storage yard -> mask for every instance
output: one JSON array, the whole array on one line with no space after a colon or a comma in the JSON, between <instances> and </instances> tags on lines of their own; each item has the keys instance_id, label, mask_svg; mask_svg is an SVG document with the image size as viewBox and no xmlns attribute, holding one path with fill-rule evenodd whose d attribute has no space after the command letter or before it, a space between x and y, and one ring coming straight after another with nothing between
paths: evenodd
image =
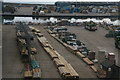
<instances>
[{"instance_id":1,"label":"storage yard","mask_svg":"<svg viewBox=\"0 0 120 80\"><path fill-rule=\"evenodd\" d=\"M117 56L118 54L118 48L117 50L114 46L114 39L108 38L105 37L105 35L107 32L108 31L103 28L101 27L100 26L96 32L91 32L86 30L82 27L74 27L68 26L68 30L71 30L69 31L75 33L78 37L77 38L82 41L92 50L93 50L98 53L99 49L100 50L104 50L108 52L108 53L111 52L116 53ZM98 55L100 54L96 54Z\"/></svg>"},{"instance_id":2,"label":"storage yard","mask_svg":"<svg viewBox=\"0 0 120 80\"><path fill-rule=\"evenodd\" d=\"M15 26L7 25L3 25L3 31L5 32L2 34L7 36L3 36L3 53L6 53L2 55L4 56L2 57L10 56L7 58L3 58L3 65L6 67L3 67L3 78L23 78L23 74L25 70L24 67L23 63L21 62L20 55L18 49L16 38L15 31ZM38 54L35 55L37 59L40 64L41 70L42 68L42 78L60 78L59 74L58 74L57 70L54 65L54 64L51 60L49 56L43 49L39 44L35 38L35 42L33 42L34 45L32 46L36 46L34 47L38 50ZM9 32L9 36L8 34Z\"/></svg>"},{"instance_id":3,"label":"storage yard","mask_svg":"<svg viewBox=\"0 0 120 80\"><path fill-rule=\"evenodd\" d=\"M16 38L15 31L15 26L11 25L3 25L3 31L4 31L3 35L5 35L6 33L6 36L3 37L3 52L6 53L2 55L4 56L2 57L9 56L8 58L5 59L5 57L3 60L5 64L2 64L6 67L3 67L4 73L3 72L3 77L8 78L22 78L23 76L24 68L23 64L20 59L20 55L18 50L15 38ZM60 55L64 56L64 57L73 67L78 73L79 74L81 78L87 78L91 77L92 78L96 78L94 71L93 73L92 71L84 62L74 55L72 54L67 50L58 42L48 34L46 30L44 30L42 26L34 26L39 29L40 29L41 33L43 33L55 50L59 52ZM44 50L41 45L40 46L38 42L35 38L33 45L38 51L38 54L35 55L39 63L42 70L42 78L60 78L60 76L58 72L56 67L53 62L49 56ZM8 75L5 75L9 73L12 73ZM11 29L11 31L8 30ZM7 35L8 34L9 32L9 35ZM5 41L8 40L7 42ZM12 64L14 65L9 65ZM17 68L14 67L16 66ZM7 61L5 60L7 59Z\"/></svg>"},{"instance_id":4,"label":"storage yard","mask_svg":"<svg viewBox=\"0 0 120 80\"><path fill-rule=\"evenodd\" d=\"M27 79L37 80L48 79L74 80L89 79L93 79L97 80L105 78L118 80L120 72L119 70L120 66L119 57L120 59L120 23L119 25L120 20L117 18L105 18L102 16L111 15L118 15L119 8L118 7L118 3L114 2L106 3L92 3L80 2L82 3L76 2L55 2L55 5L29 4L20 4L4 3L3 10L3 14L6 14L3 16L2 29L2 40L2 46L0 46L0 50L2 47L2 68L3 72L2 75L3 79L6 78L18 78L26 80ZM93 16L100 15L103 17L94 18L90 18L86 17L82 18L70 17L65 17L65 15L74 16L75 15L81 16L82 15L89 15ZM40 16L36 17L34 16L28 17L16 17L13 15L39 15L44 16L41 18ZM63 17L43 17L46 15L64 15ZM5 16L9 14L14 16Z\"/></svg>"},{"instance_id":5,"label":"storage yard","mask_svg":"<svg viewBox=\"0 0 120 80\"><path fill-rule=\"evenodd\" d=\"M3 65L6 67L3 67L4 72L3 73L3 78L23 78L25 70L25 67L20 57L19 50L17 45L16 36L16 28L15 30L16 25L3 25L3 35L6 35L4 36L3 37L3 57L9 56L8 58L4 58L3 61ZM88 62L86 64L86 60L84 63L84 59L82 60L82 56L77 56L72 53L69 49L65 48L65 46L58 41L52 36L49 33L45 28L46 28L46 26L36 25L31 25L29 26L37 29L40 30L41 34L43 34L48 41L54 49L55 50L59 53L59 55L63 56L66 61L70 64L77 73L79 76L79 78L97 78L96 73L97 67L98 67L96 63L94 65L95 69L88 66L94 63ZM94 50L97 54L96 53L96 58L99 59L99 56L98 51L101 50L105 50L109 52L113 52L117 54L117 50L114 46L113 39L105 38L104 35L107 31L103 28L98 28L99 30L95 32L91 32L84 29L83 27L67 26L67 27L69 31L74 33L77 35L77 39L78 39L84 42L89 49L93 51ZM46 51L42 45L37 39L39 39L38 37L34 35L35 38L34 39L31 43L31 46L37 49L37 54L33 55L35 56L38 63L39 64L40 64L41 73L41 77L39 78L60 78L62 77L59 72L59 67L58 70L55 64L53 59L51 59L50 55ZM92 34L95 33L97 34ZM101 41L104 40L103 42ZM12 64L14 65L9 65ZM84 37L83 35L84 33ZM90 35L87 35L88 34ZM86 36L88 37L85 37ZM107 42L104 42L105 41ZM98 45L95 45L96 44ZM94 46L91 46L92 45ZM84 58L84 55L83 57ZM16 67L18 68L15 68ZM8 74L10 75L7 75Z\"/></svg>"}]
</instances>

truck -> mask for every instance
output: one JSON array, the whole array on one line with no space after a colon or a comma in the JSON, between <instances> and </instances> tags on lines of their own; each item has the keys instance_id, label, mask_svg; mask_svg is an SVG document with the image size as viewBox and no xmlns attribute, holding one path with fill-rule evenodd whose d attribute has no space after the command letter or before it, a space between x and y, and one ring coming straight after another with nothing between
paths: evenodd
<instances>
[{"instance_id":1,"label":"truck","mask_svg":"<svg viewBox=\"0 0 120 80\"><path fill-rule=\"evenodd\" d=\"M95 23L92 21L88 22L85 24L85 29L89 30L90 31L96 31L97 30L96 23Z\"/></svg>"},{"instance_id":2,"label":"truck","mask_svg":"<svg viewBox=\"0 0 120 80\"><path fill-rule=\"evenodd\" d=\"M115 47L119 49L120 49L120 28L118 28L115 30L114 37L115 42L113 43L115 43Z\"/></svg>"}]
</instances>

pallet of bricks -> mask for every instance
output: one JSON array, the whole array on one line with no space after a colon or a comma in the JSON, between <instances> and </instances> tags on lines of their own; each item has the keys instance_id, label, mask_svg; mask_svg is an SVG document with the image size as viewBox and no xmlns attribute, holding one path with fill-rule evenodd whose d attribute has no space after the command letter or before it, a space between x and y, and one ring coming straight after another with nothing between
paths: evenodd
<instances>
[{"instance_id":1,"label":"pallet of bricks","mask_svg":"<svg viewBox=\"0 0 120 80\"><path fill-rule=\"evenodd\" d=\"M29 79L28 78L32 79L33 77L33 79L36 78L34 79L39 78L40 80L41 76L41 70L39 65L34 55L35 54L30 54L30 55L29 57L28 51L26 47L26 43L27 44L25 39L23 38L22 37L21 31L17 29L16 28L16 33L17 39L16 37L17 41L17 42L19 50L21 57L21 59L24 65L25 65L25 69L24 74L23 74L25 79ZM35 48L31 48L32 51L35 51Z\"/></svg>"},{"instance_id":2,"label":"pallet of bricks","mask_svg":"<svg viewBox=\"0 0 120 80\"><path fill-rule=\"evenodd\" d=\"M36 35L39 42L42 46L43 48L49 55L55 64L60 74L63 79L69 79L67 78L73 79L77 79L75 80L79 79L79 75L78 74L68 62L55 50L54 49L49 43L45 37L43 36L39 37L41 36L38 36L38 32ZM32 27L31 29L33 29ZM34 33L36 33L35 31Z\"/></svg>"}]
</instances>

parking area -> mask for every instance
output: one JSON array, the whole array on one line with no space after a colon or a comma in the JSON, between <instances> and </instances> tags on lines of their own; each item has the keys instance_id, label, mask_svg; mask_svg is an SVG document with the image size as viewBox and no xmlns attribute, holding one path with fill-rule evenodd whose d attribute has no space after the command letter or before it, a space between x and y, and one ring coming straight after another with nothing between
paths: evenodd
<instances>
[{"instance_id":1,"label":"parking area","mask_svg":"<svg viewBox=\"0 0 120 80\"><path fill-rule=\"evenodd\" d=\"M118 64L118 58L119 60L118 56L118 52L119 53L117 48L115 48L114 39L115 38L107 38L106 39L105 34L109 32L108 31L101 27L98 27L98 30L94 32L95 31L89 31L85 29L83 28L85 27L80 26L82 27L77 27L67 26L68 30L71 32L75 33L77 35L77 39L80 40L85 43L87 47L91 50L96 52L97 53L96 56L98 59L100 54L98 54L99 49L100 50L104 50L108 53L112 53L111 52L115 53L117 62Z\"/></svg>"}]
</instances>

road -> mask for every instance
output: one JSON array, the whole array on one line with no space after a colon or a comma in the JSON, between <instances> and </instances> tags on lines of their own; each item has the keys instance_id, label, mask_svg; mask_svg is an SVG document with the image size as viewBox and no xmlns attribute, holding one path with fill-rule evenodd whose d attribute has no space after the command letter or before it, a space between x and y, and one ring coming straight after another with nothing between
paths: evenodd
<instances>
[{"instance_id":1,"label":"road","mask_svg":"<svg viewBox=\"0 0 120 80\"><path fill-rule=\"evenodd\" d=\"M80 40L85 43L88 48L93 51L96 51L97 54L96 55L97 59L100 54L98 54L98 51L101 50L106 50L108 54L109 53L112 52L116 54L117 64L118 62L118 49L116 49L114 43L114 39L112 38L107 38L106 39L105 34L109 32L108 31L101 27L98 27L98 30L94 32L90 31L87 30L82 27L77 27L73 26L75 27L69 26L67 26L68 30L71 32L75 33L77 35L77 39Z\"/></svg>"},{"instance_id":2,"label":"road","mask_svg":"<svg viewBox=\"0 0 120 80\"><path fill-rule=\"evenodd\" d=\"M33 42L30 43L32 43L32 47L35 47L37 50L38 55L37 53L35 56L37 60L40 65L40 67L42 71L42 78L60 78L60 76L57 70L57 68L54 63L51 59L49 55L50 54L47 54L41 45L38 41L36 37L36 35Z\"/></svg>"},{"instance_id":3,"label":"road","mask_svg":"<svg viewBox=\"0 0 120 80\"><path fill-rule=\"evenodd\" d=\"M3 69L2 73L2 77L5 78L22 78L23 76L22 71L24 70L24 66L22 62L21 61L20 56L18 50L17 44L15 43L17 43L16 40L16 36L14 27L16 26L12 25L3 25L2 28L3 26L2 33L2 71Z\"/></svg>"},{"instance_id":4,"label":"road","mask_svg":"<svg viewBox=\"0 0 120 80\"><path fill-rule=\"evenodd\" d=\"M59 54L65 58L73 67L79 75L81 79L82 78L96 78L96 77L95 73L91 70L87 64L86 64L80 59L75 55L69 52L65 47L52 37L51 37L47 31L42 27L44 26L32 26L35 27L41 31L41 33L45 34L44 35L52 46L53 46L54 49L59 52Z\"/></svg>"}]
</instances>

